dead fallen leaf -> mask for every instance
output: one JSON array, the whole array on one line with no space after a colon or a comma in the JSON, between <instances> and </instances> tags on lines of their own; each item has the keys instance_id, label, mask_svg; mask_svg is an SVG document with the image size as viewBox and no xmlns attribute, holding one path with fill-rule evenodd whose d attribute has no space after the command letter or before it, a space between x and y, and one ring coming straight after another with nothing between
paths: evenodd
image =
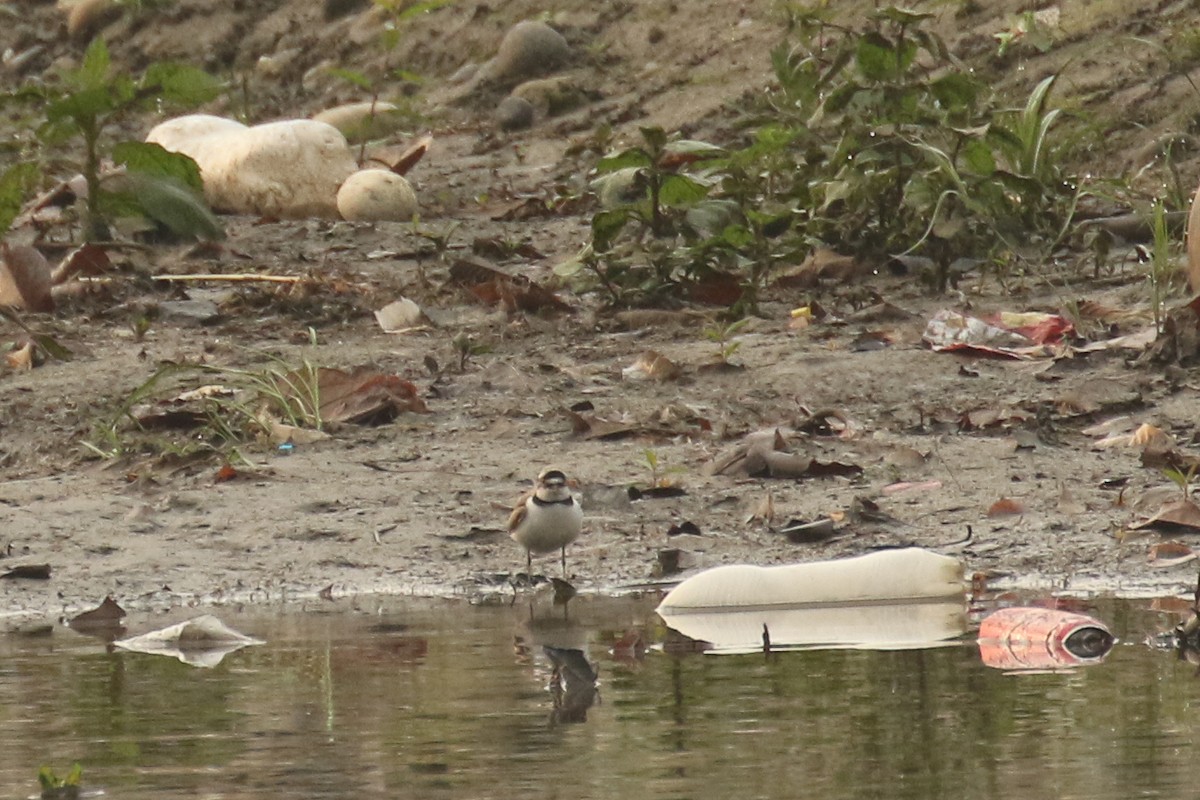
<instances>
[{"instance_id":1,"label":"dead fallen leaf","mask_svg":"<svg viewBox=\"0 0 1200 800\"><path fill-rule=\"evenodd\" d=\"M321 368L317 371L318 395L320 399L320 418L327 423L346 422L359 424L376 425L392 421L402 412L426 413L428 409L418 393L415 385L397 375L380 373L369 367L361 367L351 370ZM300 385L301 376L293 374L289 385Z\"/></svg>"},{"instance_id":2,"label":"dead fallen leaf","mask_svg":"<svg viewBox=\"0 0 1200 800\"><path fill-rule=\"evenodd\" d=\"M127 615L124 609L109 596L97 607L77 615L68 622L69 626L76 630L85 630L111 628L115 629L120 627L120 621Z\"/></svg>"},{"instance_id":3,"label":"dead fallen leaf","mask_svg":"<svg viewBox=\"0 0 1200 800\"><path fill-rule=\"evenodd\" d=\"M432 323L417 304L409 298L403 297L373 312L381 329L386 333L401 333L433 327Z\"/></svg>"},{"instance_id":4,"label":"dead fallen leaf","mask_svg":"<svg viewBox=\"0 0 1200 800\"><path fill-rule=\"evenodd\" d=\"M398 175L404 176L420 161L429 149L433 142L433 136L425 135L408 147L396 158L388 164L391 171Z\"/></svg>"},{"instance_id":5,"label":"dead fallen leaf","mask_svg":"<svg viewBox=\"0 0 1200 800\"><path fill-rule=\"evenodd\" d=\"M1135 530L1150 527L1163 528L1180 527L1192 530L1200 530L1200 508L1189 498L1180 498L1166 503L1152 516L1142 521L1129 525L1128 529Z\"/></svg>"},{"instance_id":6,"label":"dead fallen leaf","mask_svg":"<svg viewBox=\"0 0 1200 800\"><path fill-rule=\"evenodd\" d=\"M1179 541L1170 541L1155 544L1151 546L1148 555L1148 563L1155 567L1164 568L1186 563L1196 559L1199 555L1189 546Z\"/></svg>"},{"instance_id":7,"label":"dead fallen leaf","mask_svg":"<svg viewBox=\"0 0 1200 800\"><path fill-rule=\"evenodd\" d=\"M702 304L726 307L731 306L741 298L744 290L742 282L735 276L728 273L717 271L713 271L708 273L701 279L684 283L681 288L687 299L693 302Z\"/></svg>"},{"instance_id":8,"label":"dead fallen leaf","mask_svg":"<svg viewBox=\"0 0 1200 800\"><path fill-rule=\"evenodd\" d=\"M790 520L779 532L785 536L789 542L796 544L809 544L828 540L835 534L836 530L834 520L828 517L824 517L814 521Z\"/></svg>"},{"instance_id":9,"label":"dead fallen leaf","mask_svg":"<svg viewBox=\"0 0 1200 800\"><path fill-rule=\"evenodd\" d=\"M848 283L866 274L869 270L865 263L859 261L852 256L847 256L825 248L818 248L811 253L802 264L782 273L774 280L773 285L780 288L811 288L824 279L837 283Z\"/></svg>"},{"instance_id":10,"label":"dead fallen leaf","mask_svg":"<svg viewBox=\"0 0 1200 800\"><path fill-rule=\"evenodd\" d=\"M92 277L100 276L112 270L112 265L106 250L103 246L92 243L88 243L76 248L66 254L51 274L51 282L56 285L63 283L76 275L82 274Z\"/></svg>"},{"instance_id":11,"label":"dead fallen leaf","mask_svg":"<svg viewBox=\"0 0 1200 800\"><path fill-rule=\"evenodd\" d=\"M27 371L32 370L37 363L36 358L37 352L32 340L17 349L5 354L6 364L12 369L16 371Z\"/></svg>"},{"instance_id":12,"label":"dead fallen leaf","mask_svg":"<svg viewBox=\"0 0 1200 800\"><path fill-rule=\"evenodd\" d=\"M995 518L1009 516L1016 516L1025 513L1025 507L1019 502L1010 498L1002 498L990 506L987 512L988 518Z\"/></svg>"},{"instance_id":13,"label":"dead fallen leaf","mask_svg":"<svg viewBox=\"0 0 1200 800\"><path fill-rule=\"evenodd\" d=\"M570 306L556 297L552 292L523 276L509 275L479 262L460 258L450 268L450 281L462 286L481 303L488 306L499 306L510 314L520 311L531 313L543 311L570 311Z\"/></svg>"},{"instance_id":14,"label":"dead fallen leaf","mask_svg":"<svg viewBox=\"0 0 1200 800\"><path fill-rule=\"evenodd\" d=\"M51 291L51 268L46 260L36 248L23 245L10 245L0 241L0 304L35 312L51 312L56 307Z\"/></svg>"},{"instance_id":15,"label":"dead fallen leaf","mask_svg":"<svg viewBox=\"0 0 1200 800\"><path fill-rule=\"evenodd\" d=\"M214 483L221 483L231 481L239 476L238 470L231 465L226 463L219 468L214 477Z\"/></svg>"},{"instance_id":16,"label":"dead fallen leaf","mask_svg":"<svg viewBox=\"0 0 1200 800\"><path fill-rule=\"evenodd\" d=\"M51 576L51 568L49 564L37 564L33 565L20 565L12 568L6 572L0 575L0 579L19 579L42 580L49 580Z\"/></svg>"},{"instance_id":17,"label":"dead fallen leaf","mask_svg":"<svg viewBox=\"0 0 1200 800\"><path fill-rule=\"evenodd\" d=\"M639 381L647 380L662 381L669 381L678 379L682 374L682 368L655 350L647 350L641 354L633 364L622 369L622 375L626 380Z\"/></svg>"}]
</instances>

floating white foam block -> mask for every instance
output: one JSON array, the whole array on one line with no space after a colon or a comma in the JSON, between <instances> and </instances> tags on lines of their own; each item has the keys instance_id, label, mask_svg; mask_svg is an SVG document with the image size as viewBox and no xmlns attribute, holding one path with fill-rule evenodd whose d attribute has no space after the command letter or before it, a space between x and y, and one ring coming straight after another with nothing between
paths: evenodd
<instances>
[{"instance_id":1,"label":"floating white foam block","mask_svg":"<svg viewBox=\"0 0 1200 800\"><path fill-rule=\"evenodd\" d=\"M658 608L659 613L672 612L736 610L757 606L792 606L810 604L844 604L885 601L906 601L949 597L963 594L963 564L956 559L919 548L905 548L879 551L846 559L771 567L736 565L717 567L688 578L667 595Z\"/></svg>"},{"instance_id":2,"label":"floating white foam block","mask_svg":"<svg viewBox=\"0 0 1200 800\"><path fill-rule=\"evenodd\" d=\"M346 178L357 170L357 163L343 135L331 125L313 120L288 120L247 127L235 121L209 115L190 115L163 122L148 134L147 141L187 155L196 161L200 169L206 197L215 210L230 212L294 218L315 217L338 218L336 193Z\"/></svg>"},{"instance_id":3,"label":"floating white foam block","mask_svg":"<svg viewBox=\"0 0 1200 800\"><path fill-rule=\"evenodd\" d=\"M740 653L762 651L764 628L768 635L772 650L797 649L866 649L885 650L933 647L962 635L968 629L965 603L959 598L908 603L878 603L842 606L812 606L801 608L759 607L722 611L677 611L660 608L659 613L668 627L691 639L707 643L707 651L719 653Z\"/></svg>"}]
</instances>

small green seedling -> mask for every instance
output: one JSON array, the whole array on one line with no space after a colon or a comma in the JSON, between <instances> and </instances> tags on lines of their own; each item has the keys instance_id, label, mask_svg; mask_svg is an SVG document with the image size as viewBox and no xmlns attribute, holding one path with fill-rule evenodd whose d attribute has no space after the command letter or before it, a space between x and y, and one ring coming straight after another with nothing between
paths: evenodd
<instances>
[{"instance_id":1,"label":"small green seedling","mask_svg":"<svg viewBox=\"0 0 1200 800\"><path fill-rule=\"evenodd\" d=\"M743 318L724 325L718 324L704 329L703 334L706 339L715 343L717 347L717 363L726 364L730 363L729 359L734 355L741 346L741 342L733 339L749 323L749 318Z\"/></svg>"}]
</instances>

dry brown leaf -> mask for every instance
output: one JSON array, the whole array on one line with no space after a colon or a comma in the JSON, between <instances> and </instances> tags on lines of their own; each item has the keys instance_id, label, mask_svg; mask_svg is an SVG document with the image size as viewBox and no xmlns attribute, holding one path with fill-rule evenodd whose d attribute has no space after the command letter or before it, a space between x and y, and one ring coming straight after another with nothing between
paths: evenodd
<instances>
[{"instance_id":1,"label":"dry brown leaf","mask_svg":"<svg viewBox=\"0 0 1200 800\"><path fill-rule=\"evenodd\" d=\"M318 389L320 400L320 417L326 422L346 422L374 425L390 422L401 412L426 413L428 408L418 395L414 384L395 375L384 374L367 367L347 371L321 367L317 372ZM303 385L303 377L295 373L288 376L290 385Z\"/></svg>"},{"instance_id":2,"label":"dry brown leaf","mask_svg":"<svg viewBox=\"0 0 1200 800\"><path fill-rule=\"evenodd\" d=\"M55 306L51 290L51 268L39 251L32 247L23 245L9 245L0 241L0 304L36 312L52 312Z\"/></svg>"},{"instance_id":3,"label":"dry brown leaf","mask_svg":"<svg viewBox=\"0 0 1200 800\"><path fill-rule=\"evenodd\" d=\"M1161 429L1147 423L1142 423L1129 438L1129 445L1142 448L1152 447L1159 449L1171 449L1174 445L1173 441L1169 435Z\"/></svg>"},{"instance_id":4,"label":"dry brown leaf","mask_svg":"<svg viewBox=\"0 0 1200 800\"><path fill-rule=\"evenodd\" d=\"M1198 555L1190 546L1178 541L1156 543L1149 548L1148 561L1151 565L1161 568L1165 568L1189 562L1196 559Z\"/></svg>"},{"instance_id":5,"label":"dry brown leaf","mask_svg":"<svg viewBox=\"0 0 1200 800\"><path fill-rule=\"evenodd\" d=\"M847 256L825 248L818 248L811 253L802 264L784 272L772 284L781 288L811 288L824 279L839 283L851 282L868 271L866 265L852 256Z\"/></svg>"},{"instance_id":6,"label":"dry brown leaf","mask_svg":"<svg viewBox=\"0 0 1200 800\"><path fill-rule=\"evenodd\" d=\"M534 313L546 310L555 311L568 311L571 307L560 300L550 291L522 276L513 276L476 261L460 259L450 267L450 280L463 286L481 303L488 306L500 306L509 314L521 311Z\"/></svg>"},{"instance_id":7,"label":"dry brown leaf","mask_svg":"<svg viewBox=\"0 0 1200 800\"><path fill-rule=\"evenodd\" d=\"M68 624L74 629L116 626L127 615L124 609L110 597L106 597L100 605L90 610L79 614L70 620Z\"/></svg>"},{"instance_id":8,"label":"dry brown leaf","mask_svg":"<svg viewBox=\"0 0 1200 800\"><path fill-rule=\"evenodd\" d=\"M82 274L93 277L102 275L112 270L112 265L105 248L96 244L88 243L74 249L65 256L51 274L51 282L55 285L61 284L78 274Z\"/></svg>"},{"instance_id":9,"label":"dry brown leaf","mask_svg":"<svg viewBox=\"0 0 1200 800\"><path fill-rule=\"evenodd\" d=\"M655 350L647 350L641 354L635 362L622 370L623 377L627 380L640 381L645 380L664 381L677 380L682 374L682 368Z\"/></svg>"},{"instance_id":10,"label":"dry brown leaf","mask_svg":"<svg viewBox=\"0 0 1200 800\"><path fill-rule=\"evenodd\" d=\"M1025 513L1025 508L1021 503L1011 498L1002 498L990 506L987 512L988 518L994 518L1010 516L1016 516Z\"/></svg>"},{"instance_id":11,"label":"dry brown leaf","mask_svg":"<svg viewBox=\"0 0 1200 800\"><path fill-rule=\"evenodd\" d=\"M388 164L392 172L398 175L404 176L420 161L429 149L433 142L433 136L425 135L408 147L393 161Z\"/></svg>"},{"instance_id":12,"label":"dry brown leaf","mask_svg":"<svg viewBox=\"0 0 1200 800\"><path fill-rule=\"evenodd\" d=\"M5 357L6 364L12 369L16 371L27 371L32 370L35 365L36 353L36 348L33 342L29 341L19 348L6 354Z\"/></svg>"},{"instance_id":13,"label":"dry brown leaf","mask_svg":"<svg viewBox=\"0 0 1200 800\"><path fill-rule=\"evenodd\" d=\"M1169 527L1174 526L1192 529L1200 529L1200 508L1189 498L1182 498L1165 503L1154 515L1143 521L1129 525L1128 529L1135 530L1150 527Z\"/></svg>"}]
</instances>

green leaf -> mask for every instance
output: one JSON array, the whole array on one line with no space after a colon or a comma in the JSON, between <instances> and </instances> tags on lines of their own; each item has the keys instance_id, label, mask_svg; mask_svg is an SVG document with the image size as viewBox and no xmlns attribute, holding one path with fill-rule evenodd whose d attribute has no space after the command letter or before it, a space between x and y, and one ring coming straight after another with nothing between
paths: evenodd
<instances>
[{"instance_id":1,"label":"green leaf","mask_svg":"<svg viewBox=\"0 0 1200 800\"><path fill-rule=\"evenodd\" d=\"M826 112L835 114L844 110L857 95L861 87L852 81L847 81L829 94L824 103L824 108Z\"/></svg>"},{"instance_id":2,"label":"green leaf","mask_svg":"<svg viewBox=\"0 0 1200 800\"><path fill-rule=\"evenodd\" d=\"M970 171L984 177L989 177L996 171L996 162L990 147L981 139L972 139L967 142L961 153L963 162Z\"/></svg>"},{"instance_id":3,"label":"green leaf","mask_svg":"<svg viewBox=\"0 0 1200 800\"><path fill-rule=\"evenodd\" d=\"M974 105L979 94L980 86L978 82L965 73L957 72L951 72L932 82L930 88L934 96L947 111L957 111L968 110Z\"/></svg>"},{"instance_id":4,"label":"green leaf","mask_svg":"<svg viewBox=\"0 0 1200 800\"><path fill-rule=\"evenodd\" d=\"M721 233L721 239L730 246L736 249L741 249L750 247L754 242L754 235L747 227L743 225L736 224L725 227Z\"/></svg>"},{"instance_id":5,"label":"green leaf","mask_svg":"<svg viewBox=\"0 0 1200 800\"><path fill-rule=\"evenodd\" d=\"M694 230L710 234L717 233L728 225L738 212L739 207L736 201L725 198L718 199L706 199L698 202L686 211L685 220L688 226Z\"/></svg>"},{"instance_id":6,"label":"green leaf","mask_svg":"<svg viewBox=\"0 0 1200 800\"><path fill-rule=\"evenodd\" d=\"M115 110L117 106L115 99L107 87L95 87L70 93L50 103L46 110L47 120L52 124L59 125L65 122L69 122L75 125L84 125Z\"/></svg>"},{"instance_id":7,"label":"green leaf","mask_svg":"<svg viewBox=\"0 0 1200 800\"><path fill-rule=\"evenodd\" d=\"M33 162L13 164L0 174L0 234L8 230L16 217L20 213L26 193L30 191L35 184L39 174L38 166Z\"/></svg>"},{"instance_id":8,"label":"green leaf","mask_svg":"<svg viewBox=\"0 0 1200 800\"><path fill-rule=\"evenodd\" d=\"M109 52L103 37L97 37L91 43L85 53L79 67L68 74L68 81L81 89L95 89L103 87L107 83L111 62Z\"/></svg>"},{"instance_id":9,"label":"green leaf","mask_svg":"<svg viewBox=\"0 0 1200 800\"><path fill-rule=\"evenodd\" d=\"M190 156L166 150L159 144L130 141L116 144L112 149L112 158L115 163L124 165L131 171L153 176L161 176L170 177L198 192L204 189L199 167Z\"/></svg>"},{"instance_id":10,"label":"green leaf","mask_svg":"<svg viewBox=\"0 0 1200 800\"><path fill-rule=\"evenodd\" d=\"M72 351L60 343L50 335L41 333L34 333L31 337L36 345L47 355L52 358L59 361L68 361L72 360L74 355ZM68 776L68 785L74 785L70 783L70 776Z\"/></svg>"},{"instance_id":11,"label":"green leaf","mask_svg":"<svg viewBox=\"0 0 1200 800\"><path fill-rule=\"evenodd\" d=\"M117 190L111 191L113 204L133 203L145 217L161 224L181 238L218 239L225 237L222 224L210 210L200 195L175 177L136 172L130 172L114 180Z\"/></svg>"},{"instance_id":12,"label":"green leaf","mask_svg":"<svg viewBox=\"0 0 1200 800\"><path fill-rule=\"evenodd\" d=\"M158 92L159 96L153 99L184 106L193 106L208 102L219 96L223 90L223 84L219 79L200 69L188 65L168 63L155 63L148 67L141 82L144 89Z\"/></svg>"},{"instance_id":13,"label":"green leaf","mask_svg":"<svg viewBox=\"0 0 1200 800\"><path fill-rule=\"evenodd\" d=\"M613 172L632 167L647 167L652 166L653 160L649 153L640 148L631 148L604 157L597 164L595 170L600 174Z\"/></svg>"},{"instance_id":14,"label":"green leaf","mask_svg":"<svg viewBox=\"0 0 1200 800\"><path fill-rule=\"evenodd\" d=\"M890 20L906 27L916 24L924 20L933 18L935 14L926 12L918 12L913 10L895 6L890 6L879 10L877 14L879 17Z\"/></svg>"},{"instance_id":15,"label":"green leaf","mask_svg":"<svg viewBox=\"0 0 1200 800\"><path fill-rule=\"evenodd\" d=\"M597 213L592 220L592 244L594 251L598 253L607 251L630 218L630 211L626 208L618 208Z\"/></svg>"},{"instance_id":16,"label":"green leaf","mask_svg":"<svg viewBox=\"0 0 1200 800\"><path fill-rule=\"evenodd\" d=\"M658 152L667 144L667 134L661 127L655 126L648 126L639 128L641 134L651 152Z\"/></svg>"},{"instance_id":17,"label":"green leaf","mask_svg":"<svg viewBox=\"0 0 1200 800\"><path fill-rule=\"evenodd\" d=\"M725 149L707 142L695 140L677 140L668 143L662 148L663 152L676 155L698 156L697 161L721 157L726 153Z\"/></svg>"},{"instance_id":18,"label":"green leaf","mask_svg":"<svg viewBox=\"0 0 1200 800\"><path fill-rule=\"evenodd\" d=\"M327 73L331 76L339 78L367 92L373 92L373 83L366 75L358 71L337 67L327 69Z\"/></svg>"},{"instance_id":19,"label":"green leaf","mask_svg":"<svg viewBox=\"0 0 1200 800\"><path fill-rule=\"evenodd\" d=\"M408 6L396 15L396 20L401 21L413 18L417 16L425 14L456 2L456 0L427 0L424 2L419 2Z\"/></svg>"},{"instance_id":20,"label":"green leaf","mask_svg":"<svg viewBox=\"0 0 1200 800\"><path fill-rule=\"evenodd\" d=\"M691 177L680 174L671 174L664 177L659 190L659 202L665 207L684 207L692 205L706 198L710 187Z\"/></svg>"},{"instance_id":21,"label":"green leaf","mask_svg":"<svg viewBox=\"0 0 1200 800\"><path fill-rule=\"evenodd\" d=\"M894 44L880 33L873 31L865 34L860 38L856 52L856 65L860 73L868 80L882 82L895 79L910 67L916 56L918 48L917 42L906 39Z\"/></svg>"}]
</instances>

